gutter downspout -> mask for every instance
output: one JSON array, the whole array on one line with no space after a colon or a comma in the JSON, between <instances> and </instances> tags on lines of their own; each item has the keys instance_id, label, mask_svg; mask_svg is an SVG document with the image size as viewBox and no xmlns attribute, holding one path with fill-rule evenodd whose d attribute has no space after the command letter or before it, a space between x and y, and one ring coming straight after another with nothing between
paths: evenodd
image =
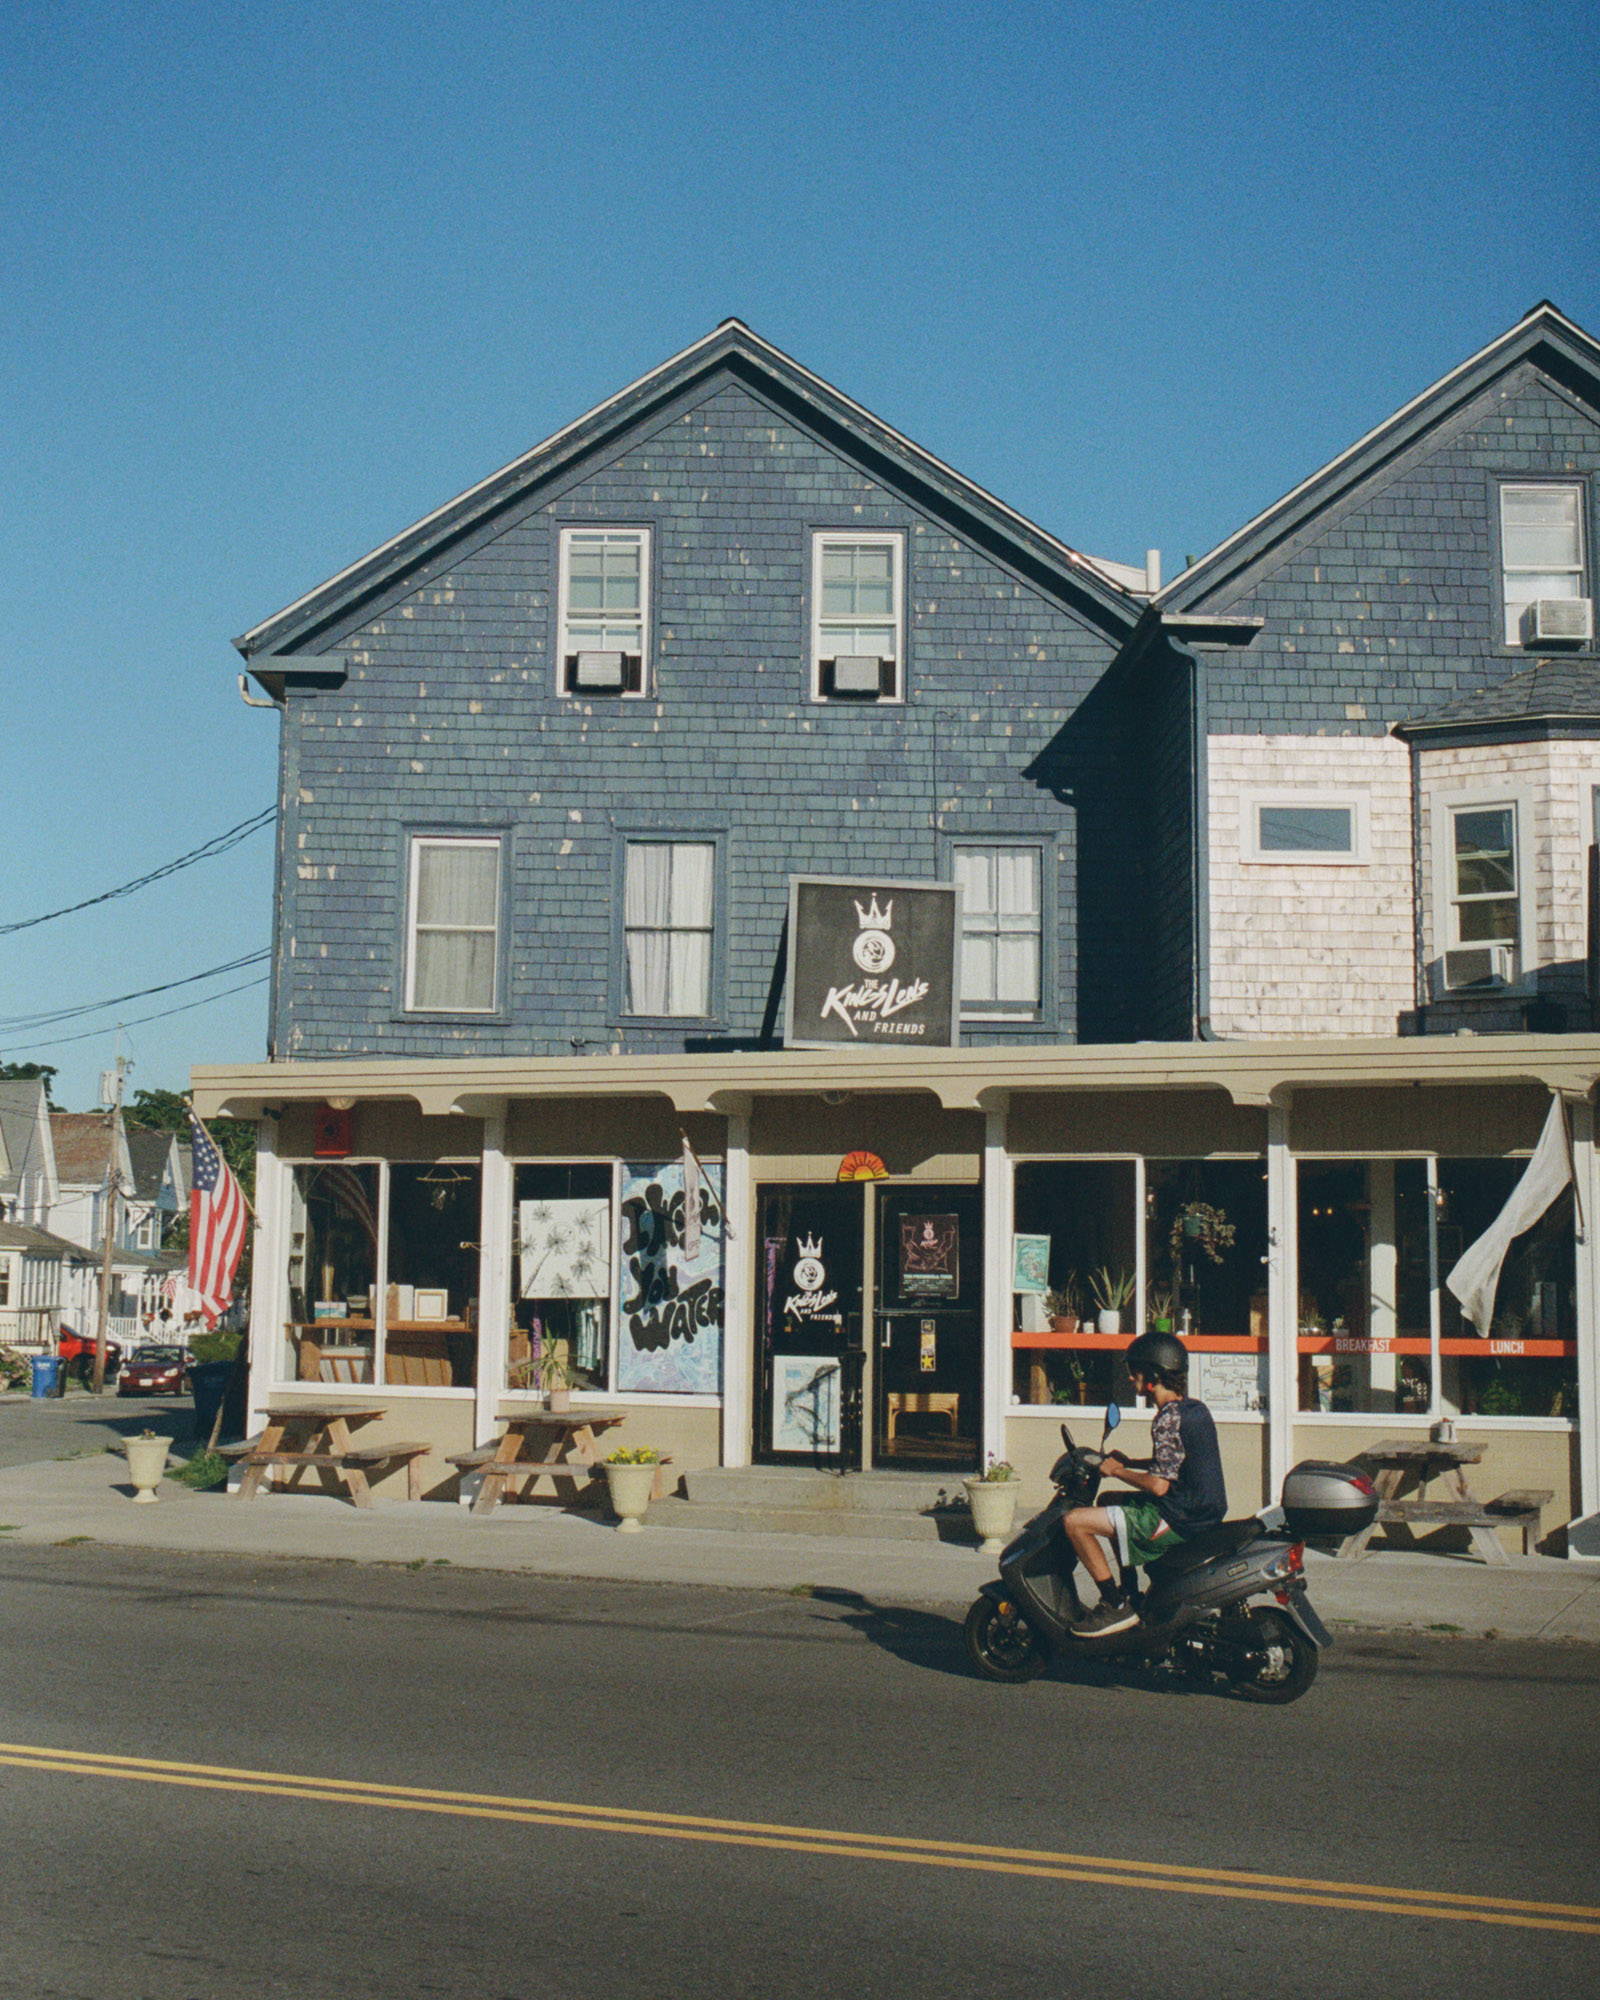
<instances>
[{"instance_id":1,"label":"gutter downspout","mask_svg":"<svg viewBox=\"0 0 1600 2000\"><path fill-rule=\"evenodd\" d=\"M1189 681L1191 824L1189 855L1191 944L1191 1032L1194 1038L1206 1042L1218 1040L1210 1021L1209 828L1209 727L1206 678L1200 657L1193 648L1168 635L1168 643L1185 664Z\"/></svg>"}]
</instances>

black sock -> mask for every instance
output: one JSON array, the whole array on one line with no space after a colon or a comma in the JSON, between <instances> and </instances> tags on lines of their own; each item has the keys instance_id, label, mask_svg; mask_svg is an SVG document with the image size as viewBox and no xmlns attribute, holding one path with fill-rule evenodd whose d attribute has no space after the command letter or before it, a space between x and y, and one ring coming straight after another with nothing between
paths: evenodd
<instances>
[{"instance_id":1,"label":"black sock","mask_svg":"<svg viewBox=\"0 0 1600 2000\"><path fill-rule=\"evenodd\" d=\"M1101 1602L1113 1608L1121 1608L1125 1601L1125 1593L1120 1583L1114 1580L1103 1583L1099 1586Z\"/></svg>"}]
</instances>

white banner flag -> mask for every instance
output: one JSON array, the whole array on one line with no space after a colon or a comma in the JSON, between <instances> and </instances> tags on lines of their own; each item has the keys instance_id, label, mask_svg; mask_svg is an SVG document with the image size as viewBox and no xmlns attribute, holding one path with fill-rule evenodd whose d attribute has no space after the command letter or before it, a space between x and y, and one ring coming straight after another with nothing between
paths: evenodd
<instances>
[{"instance_id":1,"label":"white banner flag","mask_svg":"<svg viewBox=\"0 0 1600 2000\"><path fill-rule=\"evenodd\" d=\"M1486 1231L1466 1249L1444 1281L1461 1306L1463 1315L1483 1336L1489 1334L1501 1270L1512 1241L1541 1217L1573 1178L1564 1107L1559 1094L1553 1094L1543 1132L1522 1176L1501 1211Z\"/></svg>"}]
</instances>

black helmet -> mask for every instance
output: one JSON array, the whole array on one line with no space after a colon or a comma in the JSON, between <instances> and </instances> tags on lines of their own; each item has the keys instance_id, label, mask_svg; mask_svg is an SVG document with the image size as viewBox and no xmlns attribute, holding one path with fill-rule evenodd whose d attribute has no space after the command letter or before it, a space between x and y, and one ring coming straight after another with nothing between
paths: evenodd
<instances>
[{"instance_id":1,"label":"black helmet","mask_svg":"<svg viewBox=\"0 0 1600 2000\"><path fill-rule=\"evenodd\" d=\"M1188 1352L1176 1336L1165 1332L1148 1332L1133 1341L1124 1356L1129 1375L1138 1379L1155 1379L1168 1388L1182 1389L1186 1383L1189 1365Z\"/></svg>"}]
</instances>

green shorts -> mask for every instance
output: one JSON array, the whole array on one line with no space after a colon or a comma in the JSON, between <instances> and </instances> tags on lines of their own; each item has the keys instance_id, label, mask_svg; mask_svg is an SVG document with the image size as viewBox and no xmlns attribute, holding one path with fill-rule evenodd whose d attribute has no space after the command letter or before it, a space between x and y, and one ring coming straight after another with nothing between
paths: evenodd
<instances>
[{"instance_id":1,"label":"green shorts","mask_svg":"<svg viewBox=\"0 0 1600 2000\"><path fill-rule=\"evenodd\" d=\"M1117 1542L1122 1562L1136 1566L1147 1565L1181 1545L1183 1537L1165 1521L1154 1499L1141 1496L1109 1509L1118 1529Z\"/></svg>"}]
</instances>

